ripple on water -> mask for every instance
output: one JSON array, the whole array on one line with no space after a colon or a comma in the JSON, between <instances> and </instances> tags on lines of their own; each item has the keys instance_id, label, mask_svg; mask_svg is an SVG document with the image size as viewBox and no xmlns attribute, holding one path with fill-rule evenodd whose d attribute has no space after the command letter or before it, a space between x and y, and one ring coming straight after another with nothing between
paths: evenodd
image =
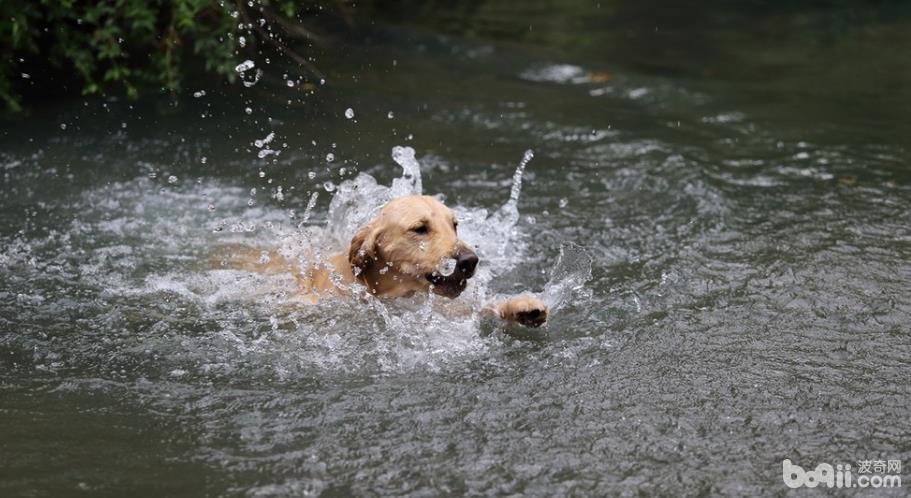
<instances>
[{"instance_id":1,"label":"ripple on water","mask_svg":"<svg viewBox=\"0 0 911 498\"><path fill-rule=\"evenodd\" d=\"M73 475L85 476L89 490L125 476L150 488L183 475L203 494L277 495L324 491L340 495L474 494L559 495L683 494L764 495L781 482L773 463L790 453L812 462L865 457L908 459L900 444L911 429L907 418L911 257L906 153L901 147L846 143L822 131L809 138L774 127L801 128L763 111L762 120L729 105L736 100L713 85L710 95L646 77L612 75L610 81L561 82L506 78L443 93L434 87L427 113L396 112L395 127L429 124L424 139L440 139L431 180L455 198L465 237L482 246L502 274L480 274L474 290L492 292L553 288L547 281L563 241L579 241L594 258L591 281L553 318L547 338L484 335L473 316L420 298L390 304L337 302L299 308L290 279L207 266L207 248L226 242L290 241L303 229L313 237L344 245L350 225L317 226L328 217L311 193L287 189L284 202L257 189L257 204L249 207L249 181L211 179L205 170L170 171L165 165L199 163L199 155L235 145L189 146L172 137L160 141L86 140L73 125L37 158L0 153L3 233L0 237L0 365L4 370L4 447L23 458L10 458L11 475L34 476L22 488L54 483L70 493ZM538 153L525 179L519 221L509 233L479 229L506 200L513 165L495 149L520 151L532 143ZM283 153L273 166L294 172L307 160L323 166L312 175L289 173L302 184L323 185L324 144L310 154ZM359 203L364 212L345 211L340 220L370 216L378 197ZM217 171L249 171L248 161L238 160ZM369 171L379 176L395 165L387 160ZM310 200L313 217L298 228ZM352 102L365 115L370 103ZM100 460L106 473L93 481Z\"/></svg>"}]
</instances>

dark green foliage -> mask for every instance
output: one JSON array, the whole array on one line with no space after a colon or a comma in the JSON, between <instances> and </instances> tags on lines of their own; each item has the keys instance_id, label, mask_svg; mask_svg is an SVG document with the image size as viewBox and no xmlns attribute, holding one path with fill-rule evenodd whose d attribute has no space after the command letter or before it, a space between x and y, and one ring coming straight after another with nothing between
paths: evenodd
<instances>
[{"instance_id":1,"label":"dark green foliage","mask_svg":"<svg viewBox=\"0 0 911 498\"><path fill-rule=\"evenodd\" d=\"M25 79L22 73L25 66L48 68L58 74L76 76L84 94L113 93L136 97L142 87L175 91L180 88L182 60L189 57L197 58L206 69L234 80L238 38L242 32L251 40L264 32L252 23L265 15L294 20L299 8L298 3L290 0L243 2L208 0L103 0L95 2L68 0L0 0L0 98L8 109L19 110L21 105L16 83Z\"/></svg>"}]
</instances>

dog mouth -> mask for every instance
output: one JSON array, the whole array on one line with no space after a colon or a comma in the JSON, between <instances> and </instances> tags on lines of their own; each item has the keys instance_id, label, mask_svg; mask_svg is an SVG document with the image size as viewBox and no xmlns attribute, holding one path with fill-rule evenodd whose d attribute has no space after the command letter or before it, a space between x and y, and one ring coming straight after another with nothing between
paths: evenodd
<instances>
[{"instance_id":1,"label":"dog mouth","mask_svg":"<svg viewBox=\"0 0 911 498\"><path fill-rule=\"evenodd\" d=\"M463 275L459 275L458 272L451 274L453 275L445 276L437 272L433 272L425 275L426 280L432 285L431 290L436 294L450 298L456 298L464 291L467 285L467 278Z\"/></svg>"}]
</instances>

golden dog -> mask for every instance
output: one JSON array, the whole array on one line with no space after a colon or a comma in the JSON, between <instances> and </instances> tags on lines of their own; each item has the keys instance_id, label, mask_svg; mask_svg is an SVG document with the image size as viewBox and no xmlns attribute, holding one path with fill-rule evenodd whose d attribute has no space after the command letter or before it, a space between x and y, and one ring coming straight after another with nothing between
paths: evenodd
<instances>
[{"instance_id":1,"label":"golden dog","mask_svg":"<svg viewBox=\"0 0 911 498\"><path fill-rule=\"evenodd\" d=\"M377 297L404 297L419 292L430 291L452 299L460 295L473 275L479 261L478 257L457 235L458 222L450 209L431 196L412 195L397 198L387 203L375 218L359 229L352 239L348 250L331 256L325 261L302 268L273 251L264 258L259 250L232 251L233 262L242 268L273 273L290 271L296 278L305 298L314 303L325 297L352 294L356 283L362 284L369 293ZM538 297L522 295L484 306L483 313L531 327L538 327L547 321L548 307ZM452 273L440 271L441 263L448 261Z\"/></svg>"}]
</instances>

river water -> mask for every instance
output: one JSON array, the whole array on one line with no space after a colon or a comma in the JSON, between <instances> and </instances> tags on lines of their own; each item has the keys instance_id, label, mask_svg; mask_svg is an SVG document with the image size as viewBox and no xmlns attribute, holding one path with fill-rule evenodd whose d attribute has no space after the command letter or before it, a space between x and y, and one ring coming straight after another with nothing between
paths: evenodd
<instances>
[{"instance_id":1,"label":"river water","mask_svg":"<svg viewBox=\"0 0 911 498\"><path fill-rule=\"evenodd\" d=\"M289 66L254 59L263 79L251 88L198 77L176 101L53 101L1 124L0 147L0 496L614 495L784 495L781 461L787 457L804 468L863 460L911 460L911 173L909 169L911 16L902 5L805 9L768 5L661 8L587 5L552 13L531 6L506 13L492 1L472 12L410 11L339 40L318 62L329 81L307 83ZM305 239L339 247L347 233L329 213L330 201L357 181L386 186L403 173L390 156L395 145L415 149L425 193L441 194L463 219L464 237L481 248L481 268L462 300L481 294L566 291L547 328L531 333L486 328L470 310L454 319L440 298L366 304L342 300L304 307L295 299L291 277L250 274L212 264L212 252L228 242L272 247ZM524 173L516 212L503 217L517 166L528 148L535 152ZM379 191L351 205L366 207L386 195Z\"/></svg>"}]
</instances>

